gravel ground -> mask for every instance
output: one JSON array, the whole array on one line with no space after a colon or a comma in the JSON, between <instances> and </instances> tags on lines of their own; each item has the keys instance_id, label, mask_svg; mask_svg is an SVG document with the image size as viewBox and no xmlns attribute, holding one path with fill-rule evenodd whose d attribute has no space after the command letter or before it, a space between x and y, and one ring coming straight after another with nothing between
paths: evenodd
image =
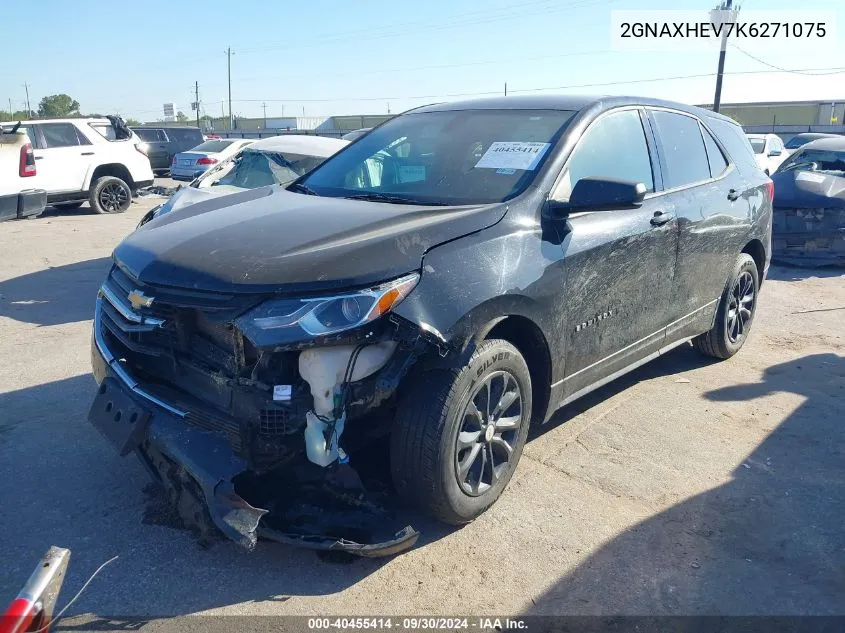
<instances>
[{"instance_id":1,"label":"gravel ground","mask_svg":"<svg viewBox=\"0 0 845 633\"><path fill-rule=\"evenodd\" d=\"M462 529L447 529L417 517L422 540L414 550L388 560L356 560L348 564L324 562L310 552L265 542L249 554L226 542L202 550L189 533L151 522L157 501L144 491L149 479L134 458L121 459L84 418L95 388L88 361L93 297L108 268L111 249L159 199L147 197L120 216L97 216L86 211L50 212L35 220L0 223L0 508L0 601L12 598L51 543L73 550L64 596L67 600L98 565L115 554L121 557L104 570L72 608L80 623L110 616L175 616L199 613L240 615L329 614L845 614L845 429L842 404L845 393L845 286L841 272L774 267L764 286L754 330L746 348L730 362L712 363L684 346L558 412L553 421L533 435L510 487L489 513Z\"/></svg>"}]
</instances>

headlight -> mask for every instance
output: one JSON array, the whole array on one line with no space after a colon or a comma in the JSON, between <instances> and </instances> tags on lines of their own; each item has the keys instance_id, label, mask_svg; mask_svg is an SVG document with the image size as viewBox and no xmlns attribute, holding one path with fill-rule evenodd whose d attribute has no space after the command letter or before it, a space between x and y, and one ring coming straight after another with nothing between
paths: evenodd
<instances>
[{"instance_id":1,"label":"headlight","mask_svg":"<svg viewBox=\"0 0 845 633\"><path fill-rule=\"evenodd\" d=\"M410 293L419 281L419 273L413 273L372 288L334 296L310 299L276 299L267 301L237 320L238 324L246 335L258 343L257 338L266 339L268 334L277 334L280 338L287 339L291 337L285 330L297 328L312 336L318 336L335 333L357 327L374 320L390 311Z\"/></svg>"}]
</instances>

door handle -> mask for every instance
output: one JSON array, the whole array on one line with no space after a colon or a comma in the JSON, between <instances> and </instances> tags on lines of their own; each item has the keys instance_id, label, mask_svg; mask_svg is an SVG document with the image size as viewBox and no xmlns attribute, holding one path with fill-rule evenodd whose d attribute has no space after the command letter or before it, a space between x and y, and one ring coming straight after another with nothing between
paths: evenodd
<instances>
[{"instance_id":1,"label":"door handle","mask_svg":"<svg viewBox=\"0 0 845 633\"><path fill-rule=\"evenodd\" d=\"M90 156L96 154L93 152L82 152L81 155L84 156Z\"/></svg>"},{"instance_id":2,"label":"door handle","mask_svg":"<svg viewBox=\"0 0 845 633\"><path fill-rule=\"evenodd\" d=\"M740 195L738 191L734 189L730 189L728 193L727 197L729 201L734 201L738 199Z\"/></svg>"},{"instance_id":3,"label":"door handle","mask_svg":"<svg viewBox=\"0 0 845 633\"><path fill-rule=\"evenodd\" d=\"M35 160L39 160L43 159L43 156L41 156L35 155L34 158Z\"/></svg>"},{"instance_id":4,"label":"door handle","mask_svg":"<svg viewBox=\"0 0 845 633\"><path fill-rule=\"evenodd\" d=\"M660 226L672 220L675 216L673 212L669 211L666 212L656 211L650 221L653 226Z\"/></svg>"}]
</instances>

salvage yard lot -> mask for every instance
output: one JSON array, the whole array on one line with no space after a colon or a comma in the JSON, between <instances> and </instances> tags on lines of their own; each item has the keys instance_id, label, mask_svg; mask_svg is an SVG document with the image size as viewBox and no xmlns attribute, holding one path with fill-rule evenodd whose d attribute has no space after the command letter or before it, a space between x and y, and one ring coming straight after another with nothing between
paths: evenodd
<instances>
[{"instance_id":1,"label":"salvage yard lot","mask_svg":"<svg viewBox=\"0 0 845 633\"><path fill-rule=\"evenodd\" d=\"M118 217L49 210L43 218L0 224L0 507L0 600L14 596L43 552L53 543L73 551L64 595L67 599L104 560L119 555L72 608L86 620L99 616L162 616L209 612L232 614L495 614L538 613L597 614L845 614L845 423L845 284L842 272L774 267L762 289L761 302L749 343L734 359L716 364L684 346L562 410L530 440L511 485L491 511L463 529L454 530L414 516L422 537L416 549L392 559L329 563L306 551L264 542L251 554L226 541L202 550L191 535L168 525L167 512L148 487L148 477L135 458L121 459L85 420L95 383L90 375L89 342L95 292L108 270L111 249L160 198L146 198Z\"/></svg>"}]
</instances>

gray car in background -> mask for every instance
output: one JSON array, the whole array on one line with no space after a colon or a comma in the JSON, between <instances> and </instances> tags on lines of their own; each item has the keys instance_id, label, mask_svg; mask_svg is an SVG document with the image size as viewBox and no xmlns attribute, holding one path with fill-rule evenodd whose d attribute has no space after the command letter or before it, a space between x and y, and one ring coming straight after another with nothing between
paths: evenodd
<instances>
[{"instance_id":1,"label":"gray car in background","mask_svg":"<svg viewBox=\"0 0 845 633\"><path fill-rule=\"evenodd\" d=\"M175 155L200 145L204 140L201 130L191 126L169 127L153 127L144 126L131 128L143 142L141 149L148 157L153 170L157 172L166 172L170 170L171 163Z\"/></svg>"}]
</instances>

